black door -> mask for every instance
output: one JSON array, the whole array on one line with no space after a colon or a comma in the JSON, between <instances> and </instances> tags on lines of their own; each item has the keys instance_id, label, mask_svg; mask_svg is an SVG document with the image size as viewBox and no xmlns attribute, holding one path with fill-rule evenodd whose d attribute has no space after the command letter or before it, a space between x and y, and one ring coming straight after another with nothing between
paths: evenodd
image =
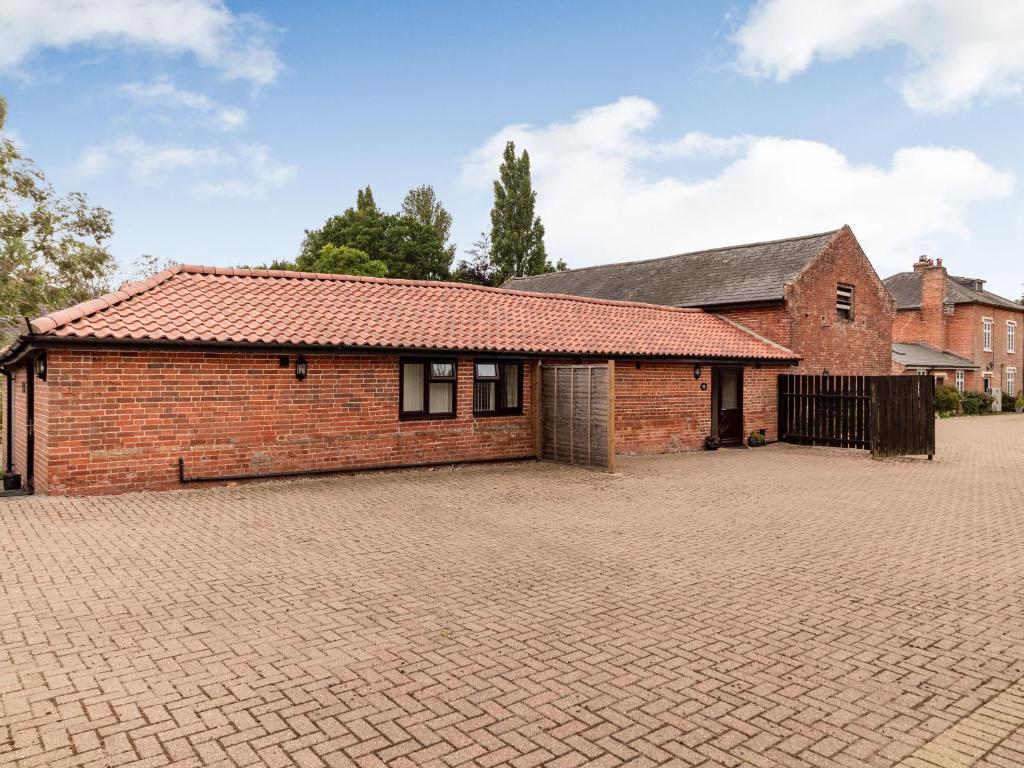
<instances>
[{"instance_id":1,"label":"black door","mask_svg":"<svg viewBox=\"0 0 1024 768\"><path fill-rule=\"evenodd\" d=\"M716 419L719 440L723 446L741 445L743 441L742 368L720 368L714 370L712 405Z\"/></svg>"}]
</instances>

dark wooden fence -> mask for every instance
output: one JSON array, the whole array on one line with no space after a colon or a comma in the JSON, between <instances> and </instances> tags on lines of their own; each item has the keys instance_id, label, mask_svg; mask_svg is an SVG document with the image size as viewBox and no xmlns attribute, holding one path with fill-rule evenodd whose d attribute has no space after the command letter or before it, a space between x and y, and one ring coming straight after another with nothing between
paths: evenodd
<instances>
[{"instance_id":1,"label":"dark wooden fence","mask_svg":"<svg viewBox=\"0 0 1024 768\"><path fill-rule=\"evenodd\" d=\"M904 455L933 455L935 451L934 379L930 376L817 376L779 375L778 387L779 439L790 443L868 449L876 457Z\"/></svg>"}]
</instances>

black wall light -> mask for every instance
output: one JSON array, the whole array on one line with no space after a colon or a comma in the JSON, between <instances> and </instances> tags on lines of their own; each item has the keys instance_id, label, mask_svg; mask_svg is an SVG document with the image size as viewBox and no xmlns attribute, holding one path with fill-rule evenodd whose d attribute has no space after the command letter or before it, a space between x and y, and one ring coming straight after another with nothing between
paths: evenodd
<instances>
[{"instance_id":1,"label":"black wall light","mask_svg":"<svg viewBox=\"0 0 1024 768\"><path fill-rule=\"evenodd\" d=\"M693 368L693 375L695 379L700 379L702 370L700 364L695 364Z\"/></svg>"},{"instance_id":2,"label":"black wall light","mask_svg":"<svg viewBox=\"0 0 1024 768\"><path fill-rule=\"evenodd\" d=\"M47 360L45 354L40 354L35 361L35 372L38 378L45 381L47 377Z\"/></svg>"},{"instance_id":3,"label":"black wall light","mask_svg":"<svg viewBox=\"0 0 1024 768\"><path fill-rule=\"evenodd\" d=\"M296 358L295 373L297 379L301 380L305 379L308 373L308 365L306 359L301 355Z\"/></svg>"}]
</instances>

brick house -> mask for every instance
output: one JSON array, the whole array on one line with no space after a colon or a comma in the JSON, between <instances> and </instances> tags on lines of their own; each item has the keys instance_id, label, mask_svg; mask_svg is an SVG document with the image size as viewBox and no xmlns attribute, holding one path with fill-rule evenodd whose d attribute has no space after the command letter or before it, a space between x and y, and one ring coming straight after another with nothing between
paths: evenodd
<instances>
[{"instance_id":1,"label":"brick house","mask_svg":"<svg viewBox=\"0 0 1024 768\"><path fill-rule=\"evenodd\" d=\"M505 285L510 288L705 309L736 321L800 355L799 373L886 375L891 371L891 346L895 304L848 225L839 229L824 233L688 253L654 259L590 267L508 280Z\"/></svg>"},{"instance_id":2,"label":"brick house","mask_svg":"<svg viewBox=\"0 0 1024 768\"><path fill-rule=\"evenodd\" d=\"M941 259L933 260L923 256L913 265L913 271L895 274L884 281L897 303L897 314L893 332L893 372L899 374L933 374L941 382L957 386L960 390L987 391L998 390L1016 397L1023 390L1024 368L1019 361L1022 355L1020 334L1024 328L1024 307L984 289L985 280L949 275Z\"/></svg>"},{"instance_id":3,"label":"brick house","mask_svg":"<svg viewBox=\"0 0 1024 768\"><path fill-rule=\"evenodd\" d=\"M775 435L775 377L799 359L794 353L729 320L698 310L531 293L458 284L241 269L176 267L120 291L34 320L30 331L0 353L5 380L4 468L37 493L82 494L177 488L185 476L215 480L535 457L538 449L540 367L554 361L617 361L614 367L614 441L620 453L699 449L725 404L743 434L756 428Z\"/></svg>"}]
</instances>

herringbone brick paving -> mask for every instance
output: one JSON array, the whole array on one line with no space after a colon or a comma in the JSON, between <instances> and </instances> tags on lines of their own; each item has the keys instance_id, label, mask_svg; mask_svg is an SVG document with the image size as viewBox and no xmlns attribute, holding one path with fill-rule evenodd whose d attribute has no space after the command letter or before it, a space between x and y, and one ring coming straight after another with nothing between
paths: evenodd
<instances>
[{"instance_id":1,"label":"herringbone brick paving","mask_svg":"<svg viewBox=\"0 0 1024 768\"><path fill-rule=\"evenodd\" d=\"M862 453L791 447L624 460L616 476L552 465L505 465L261 484L208 490L83 499L24 498L0 502L0 764L23 766L552 766L879 766L978 765L1004 768L1024 763L1024 416L941 421L937 459L873 462Z\"/></svg>"}]
</instances>

